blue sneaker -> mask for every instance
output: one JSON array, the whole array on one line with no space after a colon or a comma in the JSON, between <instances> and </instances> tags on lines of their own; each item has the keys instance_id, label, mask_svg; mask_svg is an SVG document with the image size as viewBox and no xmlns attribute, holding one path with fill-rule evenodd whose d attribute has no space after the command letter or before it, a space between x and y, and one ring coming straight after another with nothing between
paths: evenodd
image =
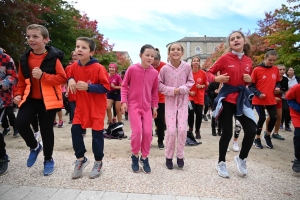
<instances>
[{"instance_id":1,"label":"blue sneaker","mask_svg":"<svg viewBox=\"0 0 300 200\"><path fill-rule=\"evenodd\" d=\"M31 149L30 152L27 162L27 167L32 167L35 163L37 159L38 155L41 151L43 148L41 144L39 143L38 142L38 146L37 150Z\"/></svg>"},{"instance_id":2,"label":"blue sneaker","mask_svg":"<svg viewBox=\"0 0 300 200\"><path fill-rule=\"evenodd\" d=\"M266 147L271 148L269 149L273 149L273 144L272 144L270 135L269 135L266 133L265 132L264 138L266 143Z\"/></svg>"},{"instance_id":3,"label":"blue sneaker","mask_svg":"<svg viewBox=\"0 0 300 200\"><path fill-rule=\"evenodd\" d=\"M140 162L140 163L142 167L143 172L147 173L147 174L151 173L151 169L148 161L148 158L144 159L143 160L141 155Z\"/></svg>"},{"instance_id":4,"label":"blue sneaker","mask_svg":"<svg viewBox=\"0 0 300 200\"><path fill-rule=\"evenodd\" d=\"M44 176L48 176L52 174L53 174L54 170L54 165L55 163L53 159L49 160L45 160L44 163L44 170L43 172Z\"/></svg>"},{"instance_id":5,"label":"blue sneaker","mask_svg":"<svg viewBox=\"0 0 300 200\"><path fill-rule=\"evenodd\" d=\"M257 148L259 149L263 149L263 146L262 146L260 138L256 138L254 141L253 145Z\"/></svg>"},{"instance_id":6,"label":"blue sneaker","mask_svg":"<svg viewBox=\"0 0 300 200\"><path fill-rule=\"evenodd\" d=\"M131 156L132 160L132 166L131 164L133 172L139 172L139 162L138 164L139 157L137 157L134 155Z\"/></svg>"}]
</instances>

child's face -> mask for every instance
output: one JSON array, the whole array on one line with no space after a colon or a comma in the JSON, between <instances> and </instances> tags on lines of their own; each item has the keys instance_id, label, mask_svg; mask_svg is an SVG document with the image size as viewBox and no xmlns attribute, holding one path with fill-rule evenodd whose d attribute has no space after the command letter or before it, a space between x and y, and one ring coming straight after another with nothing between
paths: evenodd
<instances>
[{"instance_id":1,"label":"child's face","mask_svg":"<svg viewBox=\"0 0 300 200\"><path fill-rule=\"evenodd\" d=\"M160 60L156 59L155 61L155 58L152 64L153 67L156 68L160 65Z\"/></svg>"},{"instance_id":2,"label":"child's face","mask_svg":"<svg viewBox=\"0 0 300 200\"><path fill-rule=\"evenodd\" d=\"M183 57L183 53L182 48L179 44L173 44L170 48L170 50L168 54L168 57L169 55L171 61L174 60L172 61L179 60L180 62L182 55Z\"/></svg>"},{"instance_id":3,"label":"child's face","mask_svg":"<svg viewBox=\"0 0 300 200\"><path fill-rule=\"evenodd\" d=\"M72 61L74 62L78 61L78 57L75 51L74 53L73 51L72 56Z\"/></svg>"},{"instance_id":4,"label":"child's face","mask_svg":"<svg viewBox=\"0 0 300 200\"><path fill-rule=\"evenodd\" d=\"M115 73L116 71L114 66L109 66L109 73Z\"/></svg>"},{"instance_id":5,"label":"child's face","mask_svg":"<svg viewBox=\"0 0 300 200\"><path fill-rule=\"evenodd\" d=\"M273 66L277 58L277 56L275 55L269 55L268 57L264 59L264 62L266 66Z\"/></svg>"},{"instance_id":6,"label":"child's face","mask_svg":"<svg viewBox=\"0 0 300 200\"><path fill-rule=\"evenodd\" d=\"M29 29L28 31L27 29L26 36L28 45L33 49L33 52L38 53L44 53L45 49L45 45L49 42L49 38L43 38L43 37L40 30L33 29Z\"/></svg>"},{"instance_id":7,"label":"child's face","mask_svg":"<svg viewBox=\"0 0 300 200\"><path fill-rule=\"evenodd\" d=\"M242 35L238 32L235 32L231 34L229 40L229 45L231 49L237 52L241 52L243 51L244 43L245 45L245 40Z\"/></svg>"},{"instance_id":8,"label":"child's face","mask_svg":"<svg viewBox=\"0 0 300 200\"><path fill-rule=\"evenodd\" d=\"M200 60L197 58L195 58L193 59L191 64L193 69L199 69L200 67Z\"/></svg>"},{"instance_id":9,"label":"child's face","mask_svg":"<svg viewBox=\"0 0 300 200\"><path fill-rule=\"evenodd\" d=\"M279 68L278 66L279 72L279 73L281 77L285 74L286 70L285 66L280 66Z\"/></svg>"},{"instance_id":10,"label":"child's face","mask_svg":"<svg viewBox=\"0 0 300 200\"><path fill-rule=\"evenodd\" d=\"M76 42L76 46L75 51L77 55L78 58L81 62L84 61L90 60L90 58L93 54L95 52L90 52L90 48L88 43L82 40L77 40Z\"/></svg>"},{"instance_id":11,"label":"child's face","mask_svg":"<svg viewBox=\"0 0 300 200\"><path fill-rule=\"evenodd\" d=\"M144 54L140 54L141 61L142 65L149 66L153 63L154 59L155 53L154 49L148 48L142 53Z\"/></svg>"}]
</instances>

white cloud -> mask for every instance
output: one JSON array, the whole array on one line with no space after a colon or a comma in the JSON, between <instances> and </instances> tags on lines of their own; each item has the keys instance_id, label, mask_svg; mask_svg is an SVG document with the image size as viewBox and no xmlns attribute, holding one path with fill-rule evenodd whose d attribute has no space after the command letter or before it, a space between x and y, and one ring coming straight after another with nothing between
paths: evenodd
<instances>
[{"instance_id":1,"label":"white cloud","mask_svg":"<svg viewBox=\"0 0 300 200\"><path fill-rule=\"evenodd\" d=\"M84 12L86 12L91 19L96 19L100 26L104 26L107 28L115 29L128 26L127 25L126 21L133 22L138 25L141 25L149 23L160 23L160 21L155 20L155 17L171 16L174 17L182 18L186 15L192 15L210 18L219 18L225 15L232 15L236 14L247 17L256 18L263 18L266 11L272 11L282 5L280 4L287 4L286 0L253 0L249 1L235 0L186 0L179 3L172 0L157 0L147 1L129 0L125 1L115 0L102 1L88 0L77 0L76 8Z\"/></svg>"}]
</instances>

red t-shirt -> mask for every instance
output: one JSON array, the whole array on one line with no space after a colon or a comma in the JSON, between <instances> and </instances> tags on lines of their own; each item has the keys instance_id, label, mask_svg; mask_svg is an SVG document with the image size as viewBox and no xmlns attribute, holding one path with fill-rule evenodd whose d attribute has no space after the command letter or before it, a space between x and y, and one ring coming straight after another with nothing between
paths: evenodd
<instances>
[{"instance_id":1,"label":"red t-shirt","mask_svg":"<svg viewBox=\"0 0 300 200\"><path fill-rule=\"evenodd\" d=\"M116 86L121 86L122 80L121 76L118 74L116 74L112 76L109 75L109 82L111 86L111 82L112 83ZM116 90L120 90L121 89L116 89L111 87L110 92L112 92Z\"/></svg>"},{"instance_id":2,"label":"red t-shirt","mask_svg":"<svg viewBox=\"0 0 300 200\"><path fill-rule=\"evenodd\" d=\"M158 93L159 100L158 103L165 103L165 98L164 94L163 94L159 92ZM160 65L156 68L155 68L158 72L159 73L161 69L165 64L166 66L166 63L162 62L160 62Z\"/></svg>"},{"instance_id":3,"label":"red t-shirt","mask_svg":"<svg viewBox=\"0 0 300 200\"><path fill-rule=\"evenodd\" d=\"M296 85L289 89L287 93L285 94L285 98L288 100L295 100L300 106L300 84L296 84ZM292 122L294 127L300 128L300 113L290 107L290 114L292 118Z\"/></svg>"},{"instance_id":4,"label":"red t-shirt","mask_svg":"<svg viewBox=\"0 0 300 200\"><path fill-rule=\"evenodd\" d=\"M189 100L191 100L195 102L193 103L200 105L204 105L204 96L207 84L207 82L206 73L202 70L197 71L199 72L193 72L193 75L195 83L191 89L189 90L195 92L195 96L190 96L189 94ZM197 83L198 84L201 85L205 85L205 87L203 88L196 88Z\"/></svg>"},{"instance_id":5,"label":"red t-shirt","mask_svg":"<svg viewBox=\"0 0 300 200\"><path fill-rule=\"evenodd\" d=\"M274 66L270 68L263 67L261 66L257 66L253 71L251 75L252 81L252 83L254 83L256 87L261 93L266 95L266 97L262 99L256 96L253 97L252 102L253 105L276 105L277 103L275 99L274 91L276 86L276 82L280 82L280 77L278 67Z\"/></svg>"}]
</instances>

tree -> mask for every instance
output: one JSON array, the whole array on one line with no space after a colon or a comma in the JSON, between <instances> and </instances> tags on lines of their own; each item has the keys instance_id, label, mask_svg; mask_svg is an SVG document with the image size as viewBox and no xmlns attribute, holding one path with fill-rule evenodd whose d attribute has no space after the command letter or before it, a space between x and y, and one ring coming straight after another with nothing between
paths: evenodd
<instances>
[{"instance_id":1,"label":"tree","mask_svg":"<svg viewBox=\"0 0 300 200\"><path fill-rule=\"evenodd\" d=\"M17 61L19 57L24 51L26 49L25 42L26 42L25 38L25 34L26 28L29 24L36 23L44 23L44 20L37 17L43 13L50 13L51 11L49 8L39 4L35 4L28 0L0 0L0 25L1 29L0 34L0 46L6 50L9 55L11 55L14 60Z\"/></svg>"},{"instance_id":2,"label":"tree","mask_svg":"<svg viewBox=\"0 0 300 200\"><path fill-rule=\"evenodd\" d=\"M202 68L207 69L211 67L221 55L223 55L226 49L225 45L226 44L222 43L217 47L216 46L216 51L209 57L207 58L202 66Z\"/></svg>"}]
</instances>

